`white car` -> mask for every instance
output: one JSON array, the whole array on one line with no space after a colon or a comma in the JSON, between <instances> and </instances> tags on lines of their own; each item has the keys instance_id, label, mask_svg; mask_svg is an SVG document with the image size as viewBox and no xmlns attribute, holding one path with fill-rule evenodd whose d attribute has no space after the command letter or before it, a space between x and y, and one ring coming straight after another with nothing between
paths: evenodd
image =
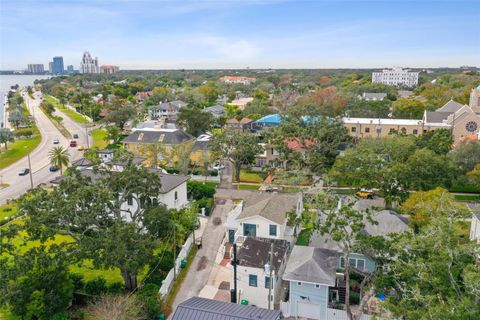
<instances>
[{"instance_id":1,"label":"white car","mask_svg":"<svg viewBox=\"0 0 480 320\"><path fill-rule=\"evenodd\" d=\"M215 170L219 171L220 170L224 169L225 167L226 166L220 163L215 163L212 168Z\"/></svg>"},{"instance_id":2,"label":"white car","mask_svg":"<svg viewBox=\"0 0 480 320\"><path fill-rule=\"evenodd\" d=\"M59 144L59 139L58 138L54 138L53 140L53 144Z\"/></svg>"}]
</instances>

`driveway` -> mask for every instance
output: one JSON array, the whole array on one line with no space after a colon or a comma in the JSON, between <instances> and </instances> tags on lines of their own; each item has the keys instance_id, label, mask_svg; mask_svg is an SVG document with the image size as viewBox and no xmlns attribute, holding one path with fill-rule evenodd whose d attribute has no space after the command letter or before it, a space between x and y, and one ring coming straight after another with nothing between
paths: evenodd
<instances>
[{"instance_id":1,"label":"driveway","mask_svg":"<svg viewBox=\"0 0 480 320\"><path fill-rule=\"evenodd\" d=\"M200 292L207 283L211 272L215 262L216 257L225 234L225 228L223 225L226 219L228 212L233 208L233 204L232 200L228 200L223 204L217 204L208 222L208 224L203 234L202 247L197 253L194 259L191 267L179 291L173 304L173 311L182 302L192 297L198 296ZM218 218L222 219L220 222Z\"/></svg>"}]
</instances>

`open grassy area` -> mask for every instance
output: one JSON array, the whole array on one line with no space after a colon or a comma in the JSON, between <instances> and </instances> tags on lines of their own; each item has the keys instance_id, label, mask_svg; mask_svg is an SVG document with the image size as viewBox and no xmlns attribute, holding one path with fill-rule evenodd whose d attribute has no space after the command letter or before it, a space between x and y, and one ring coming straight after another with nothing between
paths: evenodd
<instances>
[{"instance_id":1,"label":"open grassy area","mask_svg":"<svg viewBox=\"0 0 480 320\"><path fill-rule=\"evenodd\" d=\"M8 150L5 150L2 146L0 156L0 169L7 167L25 156L36 148L41 141L41 137L42 136L38 135L32 138L23 140L17 140L13 143L8 144Z\"/></svg>"},{"instance_id":2,"label":"open grassy area","mask_svg":"<svg viewBox=\"0 0 480 320\"><path fill-rule=\"evenodd\" d=\"M96 129L91 131L90 132L91 137L93 140L92 146L93 148L104 149L108 144L104 139L106 135L106 131L102 129Z\"/></svg>"},{"instance_id":3,"label":"open grassy area","mask_svg":"<svg viewBox=\"0 0 480 320\"><path fill-rule=\"evenodd\" d=\"M237 186L238 190L258 190L260 186L258 185L241 184L238 184Z\"/></svg>"},{"instance_id":4,"label":"open grassy area","mask_svg":"<svg viewBox=\"0 0 480 320\"><path fill-rule=\"evenodd\" d=\"M51 103L58 109L64 113L70 118L77 123L81 124L85 124L89 122L79 113L69 108L65 107L52 97L48 95L44 95L45 100Z\"/></svg>"},{"instance_id":5,"label":"open grassy area","mask_svg":"<svg viewBox=\"0 0 480 320\"><path fill-rule=\"evenodd\" d=\"M254 172L248 170L242 169L240 172L240 181L243 182L259 183L263 182L264 178L262 177L260 173Z\"/></svg>"},{"instance_id":6,"label":"open grassy area","mask_svg":"<svg viewBox=\"0 0 480 320\"><path fill-rule=\"evenodd\" d=\"M480 201L480 195L459 195L455 194L454 197L455 200L460 201Z\"/></svg>"},{"instance_id":7,"label":"open grassy area","mask_svg":"<svg viewBox=\"0 0 480 320\"><path fill-rule=\"evenodd\" d=\"M18 212L18 210L15 204L11 203L9 204L7 204L0 206L0 221L10 217L15 216Z\"/></svg>"}]
</instances>

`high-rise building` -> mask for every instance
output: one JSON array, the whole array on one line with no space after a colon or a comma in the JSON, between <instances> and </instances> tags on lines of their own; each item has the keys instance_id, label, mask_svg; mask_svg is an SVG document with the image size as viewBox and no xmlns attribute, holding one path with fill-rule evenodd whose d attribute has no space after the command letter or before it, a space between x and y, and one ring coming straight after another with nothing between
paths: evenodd
<instances>
[{"instance_id":1,"label":"high-rise building","mask_svg":"<svg viewBox=\"0 0 480 320\"><path fill-rule=\"evenodd\" d=\"M49 62L48 67L48 69L49 73L53 73L53 62Z\"/></svg>"},{"instance_id":2,"label":"high-rise building","mask_svg":"<svg viewBox=\"0 0 480 320\"><path fill-rule=\"evenodd\" d=\"M103 65L101 66L100 67L100 72L103 73L110 74L115 73L119 71L119 67L114 65Z\"/></svg>"},{"instance_id":3,"label":"high-rise building","mask_svg":"<svg viewBox=\"0 0 480 320\"><path fill-rule=\"evenodd\" d=\"M44 65L42 64L28 64L27 66L27 70L29 73L36 74L40 74L44 73Z\"/></svg>"},{"instance_id":4,"label":"high-rise building","mask_svg":"<svg viewBox=\"0 0 480 320\"><path fill-rule=\"evenodd\" d=\"M388 85L398 86L415 87L418 83L419 72L413 72L407 69L397 68L391 69L385 69L380 72L372 72L372 83L382 83Z\"/></svg>"},{"instance_id":5,"label":"high-rise building","mask_svg":"<svg viewBox=\"0 0 480 320\"><path fill-rule=\"evenodd\" d=\"M63 74L65 70L64 67L63 57L59 56L53 58L52 73L55 74Z\"/></svg>"},{"instance_id":6,"label":"high-rise building","mask_svg":"<svg viewBox=\"0 0 480 320\"><path fill-rule=\"evenodd\" d=\"M83 53L83 56L80 65L80 70L79 68L80 73L86 73L84 74L93 73L99 73L100 71L97 57L96 56L94 60L88 51L87 51Z\"/></svg>"},{"instance_id":7,"label":"high-rise building","mask_svg":"<svg viewBox=\"0 0 480 320\"><path fill-rule=\"evenodd\" d=\"M74 69L73 65L68 65L67 68L67 73L74 73Z\"/></svg>"}]
</instances>

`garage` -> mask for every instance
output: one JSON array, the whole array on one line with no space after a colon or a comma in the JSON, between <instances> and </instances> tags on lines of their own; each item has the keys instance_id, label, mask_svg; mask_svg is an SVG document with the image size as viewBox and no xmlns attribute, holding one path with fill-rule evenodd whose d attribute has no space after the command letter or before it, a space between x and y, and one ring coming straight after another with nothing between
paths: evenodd
<instances>
[{"instance_id":1,"label":"garage","mask_svg":"<svg viewBox=\"0 0 480 320\"><path fill-rule=\"evenodd\" d=\"M320 319L320 306L321 305L307 302L301 302L299 301L297 305L297 316L299 317L303 317L313 319Z\"/></svg>"}]
</instances>

